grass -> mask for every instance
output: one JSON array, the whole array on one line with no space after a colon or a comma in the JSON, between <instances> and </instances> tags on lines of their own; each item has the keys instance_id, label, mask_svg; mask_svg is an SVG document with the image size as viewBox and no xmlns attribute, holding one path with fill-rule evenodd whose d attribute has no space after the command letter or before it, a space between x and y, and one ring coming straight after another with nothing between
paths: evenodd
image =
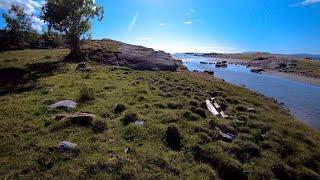
<instances>
[{"instance_id":1,"label":"grass","mask_svg":"<svg viewBox=\"0 0 320 180\"><path fill-rule=\"evenodd\" d=\"M31 50L0 53L1 76L0 97L0 177L12 179L66 178L117 179L196 179L200 177L204 179L229 179L233 178L244 179L300 178L319 179L320 165L320 134L314 130L297 121L271 99L244 89L208 77L185 72L150 72L132 71L128 74L128 69L101 66L91 62L86 64L92 69L89 78L83 78L83 73L76 71L77 64L60 62L69 51L63 50ZM55 115L66 112L62 110L50 110L47 105L63 99L78 100L82 87L90 88L90 101L78 104L77 108L69 112L85 112L95 114L97 120L90 126L82 126L54 120ZM224 109L231 119L225 120L214 117L206 110L204 100L213 96L218 95L217 101L224 104ZM53 145L64 140L78 144L79 152L71 156L51 151ZM232 142L225 142L220 139L215 126L225 129L236 134L237 138ZM3 73L19 69L13 81ZM249 107L255 107L258 112L253 114L243 110ZM136 126L133 122L137 120L144 120L144 126ZM177 142L179 147L169 145L167 141ZM169 127L172 138L167 138ZM125 154L125 148L131 149Z\"/></svg>"}]
</instances>

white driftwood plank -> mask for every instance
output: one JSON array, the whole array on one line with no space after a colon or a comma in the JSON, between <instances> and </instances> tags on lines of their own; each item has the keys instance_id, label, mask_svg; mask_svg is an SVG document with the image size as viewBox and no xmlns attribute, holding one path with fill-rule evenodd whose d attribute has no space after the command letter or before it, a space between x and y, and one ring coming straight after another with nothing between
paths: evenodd
<instances>
[{"instance_id":1,"label":"white driftwood plank","mask_svg":"<svg viewBox=\"0 0 320 180\"><path fill-rule=\"evenodd\" d=\"M211 100L206 100L206 105L209 111L215 116L219 116L220 115L218 111L216 109L212 104L210 101Z\"/></svg>"}]
</instances>

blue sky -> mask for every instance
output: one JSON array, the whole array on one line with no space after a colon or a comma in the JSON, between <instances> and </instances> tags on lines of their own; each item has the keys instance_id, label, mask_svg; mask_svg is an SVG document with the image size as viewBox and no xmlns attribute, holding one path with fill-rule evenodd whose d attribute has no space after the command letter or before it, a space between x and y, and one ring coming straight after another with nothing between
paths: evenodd
<instances>
[{"instance_id":1,"label":"blue sky","mask_svg":"<svg viewBox=\"0 0 320 180\"><path fill-rule=\"evenodd\" d=\"M104 0L96 0L96 3L104 6L105 12L105 17L102 22L94 21L92 31L93 37L98 39L105 38L109 38L134 44L142 45L170 52L233 52L256 51L265 51L277 53L307 53L320 54L320 0L218 0ZM0 8L5 9L6 2L21 2L26 1L26 5L34 0L0 0ZM0 27L4 26L3 20L0 20ZM37 1L40 5L42 1Z\"/></svg>"}]
</instances>

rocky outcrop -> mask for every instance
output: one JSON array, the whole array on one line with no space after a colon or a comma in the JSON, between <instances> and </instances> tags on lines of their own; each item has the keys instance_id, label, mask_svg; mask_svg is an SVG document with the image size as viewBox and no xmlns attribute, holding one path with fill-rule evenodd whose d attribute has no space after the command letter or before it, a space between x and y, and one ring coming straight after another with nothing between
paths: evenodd
<instances>
[{"instance_id":1,"label":"rocky outcrop","mask_svg":"<svg viewBox=\"0 0 320 180\"><path fill-rule=\"evenodd\" d=\"M280 71L285 72L294 72L297 68L297 63L296 61L289 58L283 57L274 57L270 56L272 57L266 57L256 58L250 61L249 62L247 65L255 67L259 67L265 69Z\"/></svg>"},{"instance_id":2,"label":"rocky outcrop","mask_svg":"<svg viewBox=\"0 0 320 180\"><path fill-rule=\"evenodd\" d=\"M84 58L89 59L96 62L107 65L116 66L121 66L128 67L135 70L166 71L176 71L180 65L171 57L171 55L162 51L156 51L150 48L122 43L117 41L109 40L103 39L105 40L89 41L84 42L81 48Z\"/></svg>"}]
</instances>

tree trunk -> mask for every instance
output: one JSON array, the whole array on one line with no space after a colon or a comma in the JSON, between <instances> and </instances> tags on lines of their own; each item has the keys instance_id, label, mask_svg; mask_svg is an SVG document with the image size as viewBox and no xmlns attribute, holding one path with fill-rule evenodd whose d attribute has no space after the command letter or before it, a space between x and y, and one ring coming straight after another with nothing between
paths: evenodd
<instances>
[{"instance_id":1,"label":"tree trunk","mask_svg":"<svg viewBox=\"0 0 320 180\"><path fill-rule=\"evenodd\" d=\"M80 44L80 39L76 34L73 38L72 48L72 52L71 52L74 59L74 61L80 62L81 60Z\"/></svg>"}]
</instances>

